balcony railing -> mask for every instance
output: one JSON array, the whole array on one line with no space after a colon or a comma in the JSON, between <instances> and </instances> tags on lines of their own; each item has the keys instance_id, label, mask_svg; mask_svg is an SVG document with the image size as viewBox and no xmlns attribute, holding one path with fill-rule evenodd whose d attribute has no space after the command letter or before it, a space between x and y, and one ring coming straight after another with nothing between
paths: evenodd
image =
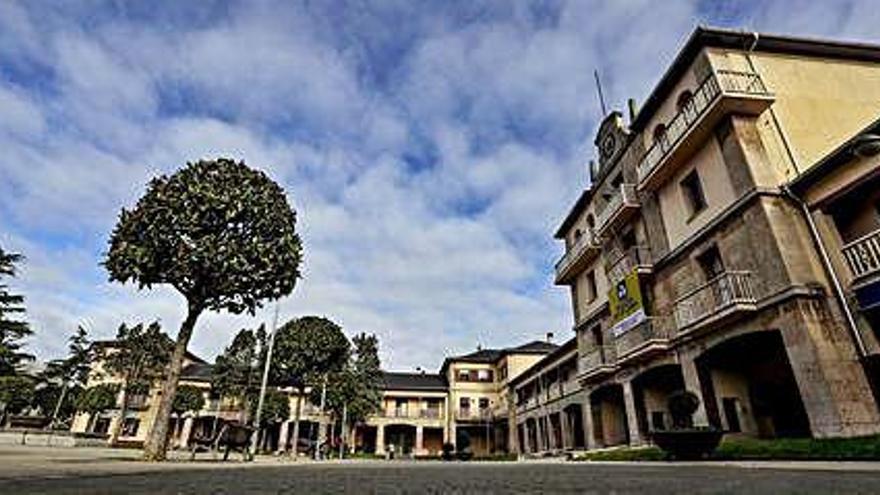
<instances>
[{"instance_id":1,"label":"balcony railing","mask_svg":"<svg viewBox=\"0 0 880 495\"><path fill-rule=\"evenodd\" d=\"M461 408L456 411L456 419L461 420L487 420L491 419L491 410L487 408L485 409L471 409Z\"/></svg>"},{"instance_id":2,"label":"balcony railing","mask_svg":"<svg viewBox=\"0 0 880 495\"><path fill-rule=\"evenodd\" d=\"M588 231L582 234L558 261L555 266L556 272L556 280L559 282L565 279L566 272L586 253L590 251L598 254L600 245L592 233Z\"/></svg>"},{"instance_id":3,"label":"balcony railing","mask_svg":"<svg viewBox=\"0 0 880 495\"><path fill-rule=\"evenodd\" d=\"M681 331L701 321L713 320L729 310L738 308L745 309L754 309L756 301L751 282L751 271L731 271L723 273L679 298L673 305L673 313L678 330Z\"/></svg>"},{"instance_id":4,"label":"balcony railing","mask_svg":"<svg viewBox=\"0 0 880 495\"><path fill-rule=\"evenodd\" d=\"M873 274L880 272L880 229L871 233L845 245L842 249L842 253L853 276L854 280Z\"/></svg>"},{"instance_id":5,"label":"balcony railing","mask_svg":"<svg viewBox=\"0 0 880 495\"><path fill-rule=\"evenodd\" d=\"M621 184L619 188L611 197L602 210L598 212L597 219L598 231L601 233L611 226L614 220L619 217L619 214L627 208L637 208L639 205L634 184Z\"/></svg>"},{"instance_id":6,"label":"balcony railing","mask_svg":"<svg viewBox=\"0 0 880 495\"><path fill-rule=\"evenodd\" d=\"M424 409L420 411L420 417L430 419L439 419L443 417L441 409L435 409L427 408L429 409Z\"/></svg>"},{"instance_id":7,"label":"balcony railing","mask_svg":"<svg viewBox=\"0 0 880 495\"><path fill-rule=\"evenodd\" d=\"M616 256L612 257L606 269L610 281L619 281L634 270L638 270L648 272L652 270L653 263L651 251L647 246L632 246Z\"/></svg>"},{"instance_id":8,"label":"balcony railing","mask_svg":"<svg viewBox=\"0 0 880 495\"><path fill-rule=\"evenodd\" d=\"M591 373L600 368L613 366L616 361L616 349L614 345L597 346L584 354L579 360L579 373L582 375Z\"/></svg>"},{"instance_id":9,"label":"balcony railing","mask_svg":"<svg viewBox=\"0 0 880 495\"><path fill-rule=\"evenodd\" d=\"M703 80L694 93L690 100L666 125L664 133L658 137L652 146L647 150L638 167L639 182L644 181L664 160L679 144L700 119L705 115L719 97L724 95L735 96L767 97L771 96L760 77L756 73L725 70L718 70Z\"/></svg>"},{"instance_id":10,"label":"balcony railing","mask_svg":"<svg viewBox=\"0 0 880 495\"><path fill-rule=\"evenodd\" d=\"M669 341L675 334L674 323L671 318L662 316L648 317L636 326L621 334L615 339L616 354L618 362L639 355L643 355L652 351L665 350L668 346Z\"/></svg>"}]
</instances>

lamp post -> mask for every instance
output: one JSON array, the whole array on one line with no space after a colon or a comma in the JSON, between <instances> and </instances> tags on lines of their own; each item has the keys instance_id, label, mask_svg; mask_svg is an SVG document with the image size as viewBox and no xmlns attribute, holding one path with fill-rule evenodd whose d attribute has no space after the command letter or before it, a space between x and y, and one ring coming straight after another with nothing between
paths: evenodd
<instances>
[{"instance_id":1,"label":"lamp post","mask_svg":"<svg viewBox=\"0 0 880 495\"><path fill-rule=\"evenodd\" d=\"M255 420L255 428L254 433L251 438L250 451L251 459L256 454L257 446L257 438L260 427L262 411L264 404L265 397L271 360L274 346L274 342L277 331L277 325L279 310L279 304L276 302L272 327L269 339L269 344L264 367Z\"/></svg>"}]
</instances>

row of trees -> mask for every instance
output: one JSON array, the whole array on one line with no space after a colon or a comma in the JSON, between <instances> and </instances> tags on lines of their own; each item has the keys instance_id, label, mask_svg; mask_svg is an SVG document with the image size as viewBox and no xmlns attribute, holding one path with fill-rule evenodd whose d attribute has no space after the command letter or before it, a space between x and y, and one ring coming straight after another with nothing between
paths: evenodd
<instances>
[{"instance_id":1,"label":"row of trees","mask_svg":"<svg viewBox=\"0 0 880 495\"><path fill-rule=\"evenodd\" d=\"M294 404L292 438L299 439L299 426L304 398L315 404L325 403L326 411L345 423L342 428L349 428L377 410L381 397L381 373L378 352L378 341L374 335L360 334L355 336L350 343L339 326L327 318L315 316L307 316L289 321L277 330L268 381L271 388L267 394L258 427L262 428L290 417L288 396L278 390L282 388L292 388L300 398ZM214 390L224 396L234 398L242 407L244 423L252 420L256 409L269 338L263 326L254 331L245 328L237 334L231 343L217 359L212 378Z\"/></svg>"}]
</instances>

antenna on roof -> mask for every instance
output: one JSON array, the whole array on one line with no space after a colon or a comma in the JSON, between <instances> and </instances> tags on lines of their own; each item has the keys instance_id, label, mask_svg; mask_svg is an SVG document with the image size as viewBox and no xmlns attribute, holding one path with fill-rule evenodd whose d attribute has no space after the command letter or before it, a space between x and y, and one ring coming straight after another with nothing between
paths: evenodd
<instances>
[{"instance_id":1,"label":"antenna on roof","mask_svg":"<svg viewBox=\"0 0 880 495\"><path fill-rule=\"evenodd\" d=\"M554 333L552 332L547 332L546 335L546 340L548 343L552 343L554 337Z\"/></svg>"},{"instance_id":2,"label":"antenna on roof","mask_svg":"<svg viewBox=\"0 0 880 495\"><path fill-rule=\"evenodd\" d=\"M607 111L603 92L600 78L599 71L595 68L594 73L597 89L598 97L602 113L601 118L604 119L607 114Z\"/></svg>"}]
</instances>

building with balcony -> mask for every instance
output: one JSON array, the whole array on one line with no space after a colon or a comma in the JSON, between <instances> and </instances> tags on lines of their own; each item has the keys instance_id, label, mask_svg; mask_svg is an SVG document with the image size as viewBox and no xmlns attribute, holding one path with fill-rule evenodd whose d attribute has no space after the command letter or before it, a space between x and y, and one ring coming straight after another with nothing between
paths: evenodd
<instances>
[{"instance_id":1,"label":"building with balcony","mask_svg":"<svg viewBox=\"0 0 880 495\"><path fill-rule=\"evenodd\" d=\"M585 448L584 422L582 389L577 376L578 365L577 340L572 338L547 355L510 382L509 393L515 405L511 417L515 427L513 431L515 450L524 454L557 453L572 450L581 450Z\"/></svg>"},{"instance_id":2,"label":"building with balcony","mask_svg":"<svg viewBox=\"0 0 880 495\"><path fill-rule=\"evenodd\" d=\"M534 341L518 346L500 349L479 349L473 353L447 358L439 371L448 384L448 422L449 440L459 448L469 448L476 455L509 452L516 443L514 423L511 419L514 406L509 397L510 382L558 347L550 342Z\"/></svg>"},{"instance_id":3,"label":"building with balcony","mask_svg":"<svg viewBox=\"0 0 880 495\"><path fill-rule=\"evenodd\" d=\"M577 379L581 386L585 443L589 448L650 442L651 432L670 427L667 397L682 388L698 394L702 403L695 423L720 428L732 435L829 437L870 434L880 432L880 418L871 385L870 354L876 352L874 305L880 298L874 283L880 276L880 240L877 201L877 128L870 126L880 114L880 46L704 28L696 29L640 109L631 102L627 117L614 111L603 120L596 134L597 161L590 168L589 183L554 235L565 243L565 253L556 267L556 283L570 289L577 346ZM829 264L811 233L814 229L827 238ZM858 333L850 328L843 298L857 315ZM536 423L537 443L524 442L522 447L541 446L542 425ZM843 297L837 297L836 279L842 279ZM806 207L790 192L796 188ZM801 213L809 209L813 223Z\"/></svg>"}]
</instances>

